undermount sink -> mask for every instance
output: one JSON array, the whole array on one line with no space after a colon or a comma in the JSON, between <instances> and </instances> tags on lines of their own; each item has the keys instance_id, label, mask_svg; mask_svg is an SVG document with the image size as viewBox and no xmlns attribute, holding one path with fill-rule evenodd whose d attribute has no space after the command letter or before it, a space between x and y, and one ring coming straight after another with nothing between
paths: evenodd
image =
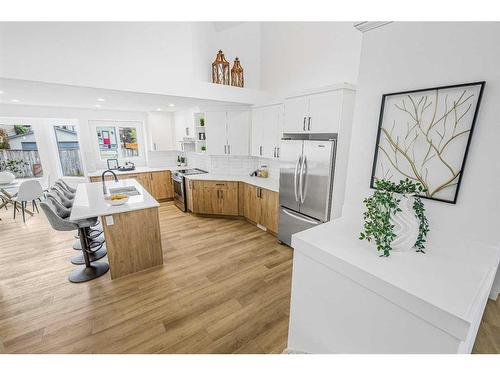
<instances>
[{"instance_id":1,"label":"undermount sink","mask_svg":"<svg viewBox=\"0 0 500 375\"><path fill-rule=\"evenodd\" d=\"M109 194L125 194L131 196L138 195L140 194L138 190L133 186L127 186L129 187L125 187L111 188L109 190Z\"/></svg>"}]
</instances>

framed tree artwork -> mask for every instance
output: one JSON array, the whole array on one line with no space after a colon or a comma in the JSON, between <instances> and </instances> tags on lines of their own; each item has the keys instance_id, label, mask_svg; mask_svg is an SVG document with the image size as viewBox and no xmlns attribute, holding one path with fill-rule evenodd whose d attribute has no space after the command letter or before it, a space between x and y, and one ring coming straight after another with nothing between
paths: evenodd
<instances>
[{"instance_id":1,"label":"framed tree artwork","mask_svg":"<svg viewBox=\"0 0 500 375\"><path fill-rule=\"evenodd\" d=\"M407 178L412 181L421 183L426 190L422 197L445 202L456 203L471 140L480 105L485 82L479 82L386 94L382 98L378 132L370 185L373 189L376 179L384 179L396 182Z\"/></svg>"}]
</instances>

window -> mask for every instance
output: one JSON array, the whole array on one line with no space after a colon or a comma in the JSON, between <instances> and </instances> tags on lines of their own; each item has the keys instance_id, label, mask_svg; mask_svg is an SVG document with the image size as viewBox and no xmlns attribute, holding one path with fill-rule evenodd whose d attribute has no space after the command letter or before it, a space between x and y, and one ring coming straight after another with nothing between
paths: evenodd
<instances>
[{"instance_id":1,"label":"window","mask_svg":"<svg viewBox=\"0 0 500 375\"><path fill-rule=\"evenodd\" d=\"M138 128L134 126L97 126L96 128L100 157L101 160L124 158L131 158L138 157L139 155Z\"/></svg>"},{"instance_id":2,"label":"window","mask_svg":"<svg viewBox=\"0 0 500 375\"><path fill-rule=\"evenodd\" d=\"M98 127L96 128L98 140L100 153L100 158L104 160L107 159L116 159L118 156L118 145L117 141L114 127Z\"/></svg>"},{"instance_id":3,"label":"window","mask_svg":"<svg viewBox=\"0 0 500 375\"><path fill-rule=\"evenodd\" d=\"M30 178L43 176L43 171L35 135L31 125L21 124L0 124L0 169L6 169L12 172L18 178Z\"/></svg>"},{"instance_id":4,"label":"window","mask_svg":"<svg viewBox=\"0 0 500 375\"><path fill-rule=\"evenodd\" d=\"M77 129L75 126L54 126L55 135L58 151L63 176L72 176L79 177L84 175L80 154L80 150L78 138Z\"/></svg>"},{"instance_id":5,"label":"window","mask_svg":"<svg viewBox=\"0 0 500 375\"><path fill-rule=\"evenodd\" d=\"M121 156L125 158L130 157L135 157L139 156L138 149L137 130L133 127L120 127L119 130L121 150Z\"/></svg>"}]
</instances>

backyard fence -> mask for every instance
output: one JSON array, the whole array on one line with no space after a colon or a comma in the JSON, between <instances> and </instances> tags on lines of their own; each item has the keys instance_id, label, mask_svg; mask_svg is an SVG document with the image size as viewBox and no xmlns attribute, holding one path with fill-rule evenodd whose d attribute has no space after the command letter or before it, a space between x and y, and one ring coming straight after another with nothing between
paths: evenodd
<instances>
[{"instance_id":1,"label":"backyard fence","mask_svg":"<svg viewBox=\"0 0 500 375\"><path fill-rule=\"evenodd\" d=\"M39 177L43 176L42 164L37 150L6 150L2 149L0 152L0 161L5 161L12 160L23 161L27 163L26 165L18 166L21 172L14 173L17 178L24 178ZM60 149L59 153L62 171L64 176L84 176L78 147L73 149Z\"/></svg>"},{"instance_id":2,"label":"backyard fence","mask_svg":"<svg viewBox=\"0 0 500 375\"><path fill-rule=\"evenodd\" d=\"M79 151L78 147L73 149L60 149L59 152L63 174L65 176L83 176L83 170L80 159Z\"/></svg>"}]
</instances>

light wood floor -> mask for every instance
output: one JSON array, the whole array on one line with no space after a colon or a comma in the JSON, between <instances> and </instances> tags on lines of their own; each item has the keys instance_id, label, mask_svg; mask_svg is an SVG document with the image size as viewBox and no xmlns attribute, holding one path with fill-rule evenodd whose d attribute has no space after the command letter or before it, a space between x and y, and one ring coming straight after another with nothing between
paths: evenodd
<instances>
[{"instance_id":1,"label":"light wood floor","mask_svg":"<svg viewBox=\"0 0 500 375\"><path fill-rule=\"evenodd\" d=\"M46 222L43 213L28 219L26 224L11 219L12 211L1 211L0 234L0 335L7 353L280 353L286 346L289 308L292 254L289 248L277 244L274 237L241 220L202 218L180 212L172 203L163 203L160 209L160 216L165 264L163 268L148 271L111 282L109 274L85 284L72 284L67 281L67 274L75 267L69 263L69 257L77 253L71 249L72 234L53 231ZM474 353L500 353L500 301L488 303L474 348Z\"/></svg>"},{"instance_id":2,"label":"light wood floor","mask_svg":"<svg viewBox=\"0 0 500 375\"><path fill-rule=\"evenodd\" d=\"M76 253L71 247L73 234L53 231L46 222L43 213L28 219L26 224L11 218L12 210L0 212L0 295L0 333L7 353L280 353L286 347L291 279L292 250L277 243L275 238L243 220L204 218L182 213L171 203L163 203L160 209L160 217L165 267L111 281L109 274L85 284L73 284L67 281L67 274L76 266L70 265L69 258Z\"/></svg>"}]
</instances>

